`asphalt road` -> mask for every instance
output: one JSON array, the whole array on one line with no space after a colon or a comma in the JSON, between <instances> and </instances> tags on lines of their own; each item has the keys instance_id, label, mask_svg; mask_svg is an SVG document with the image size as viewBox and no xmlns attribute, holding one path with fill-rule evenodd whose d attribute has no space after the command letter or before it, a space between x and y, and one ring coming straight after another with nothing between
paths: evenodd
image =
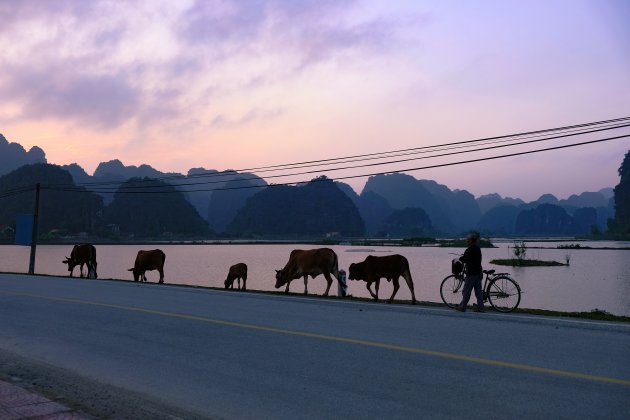
<instances>
[{"instance_id":1,"label":"asphalt road","mask_svg":"<svg viewBox=\"0 0 630 420\"><path fill-rule=\"evenodd\" d=\"M459 313L448 309L230 291L213 290L164 285L1 274L0 285L0 371L32 369L31 379L47 376L50 382L63 381L49 392L71 392L77 405L91 403L98 417L98 404L108 405L112 417L143 417L132 409L141 406L167 417L308 419L313 418L528 418L628 418L630 413L630 325L494 313Z\"/></svg>"}]
</instances>

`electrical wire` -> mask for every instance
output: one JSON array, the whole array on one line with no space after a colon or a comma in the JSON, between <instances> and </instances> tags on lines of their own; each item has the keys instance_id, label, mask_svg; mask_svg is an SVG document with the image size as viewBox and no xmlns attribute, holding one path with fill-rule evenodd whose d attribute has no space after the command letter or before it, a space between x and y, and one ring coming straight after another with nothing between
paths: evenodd
<instances>
[{"instance_id":1,"label":"electrical wire","mask_svg":"<svg viewBox=\"0 0 630 420\"><path fill-rule=\"evenodd\" d=\"M380 175L384 175L409 172L472 163L518 156L549 151L600 143L630 137L630 133L626 135L616 136L607 138L587 141L545 148L487 157L418 167L356 175L351 175L340 177L310 180L309 182L325 181L336 181L361 178ZM184 192L208 192L232 190L256 188L261 188L293 185L307 183L308 181L296 181L292 182L264 185L262 186L256 185L243 186L235 187L228 187L209 189L203 189L189 190ZM152 194L181 193L181 191L130 191L118 190L116 194ZM82 191L65 188L51 188L42 186L42 188L50 189L60 191L95 192L95 191L86 189Z\"/></svg>"},{"instance_id":2,"label":"electrical wire","mask_svg":"<svg viewBox=\"0 0 630 420\"><path fill-rule=\"evenodd\" d=\"M612 127L608 127L585 131L570 133L541 139L537 139L473 149L446 153L428 156L425 156L381 162L314 170L266 176L265 179L278 178L293 176L309 175L327 172L395 164L412 161L470 153L490 150L552 140L579 135L587 134L630 126L630 124L625 124ZM141 185L156 179L148 179L143 182L133 181L133 184L125 184L114 187L102 187L92 188L91 191L104 193L132 189L162 188L166 185ZM196 185L225 184L225 181L203 181L205 182L168 183L169 186L176 187L187 187ZM260 177L239 177L236 181L242 182L249 181L260 180ZM184 188L183 191L187 192L192 191Z\"/></svg>"},{"instance_id":3,"label":"electrical wire","mask_svg":"<svg viewBox=\"0 0 630 420\"><path fill-rule=\"evenodd\" d=\"M318 160L300 162L285 164L231 170L215 173L209 173L186 175L176 175L151 178L147 181L156 180L182 179L187 181L196 178L207 178L222 177L238 175L244 172L255 171L259 173L318 166L323 162L351 163L359 161L380 159L410 155L411 154L428 153L442 150L431 150L438 148L445 150L452 148L470 147L476 143L493 142L501 142L516 141L520 137L529 136L534 137L544 135L550 132L585 129L589 127L626 122L630 122L630 117L623 117L614 119L534 131L470 140L398 150ZM98 186L113 185L116 189L122 182L118 181L103 181L72 184L78 186ZM182 186L189 185L199 185L191 183L183 183ZM55 184L55 186L65 186L69 184ZM144 182L143 179L136 182ZM259 179L259 177L250 179Z\"/></svg>"}]
</instances>

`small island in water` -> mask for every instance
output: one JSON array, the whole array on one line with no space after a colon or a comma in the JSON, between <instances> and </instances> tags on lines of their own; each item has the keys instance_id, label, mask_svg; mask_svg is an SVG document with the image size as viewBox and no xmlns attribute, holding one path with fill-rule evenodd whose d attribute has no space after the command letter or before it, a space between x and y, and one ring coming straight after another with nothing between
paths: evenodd
<instances>
[{"instance_id":1,"label":"small island in water","mask_svg":"<svg viewBox=\"0 0 630 420\"><path fill-rule=\"evenodd\" d=\"M495 259L490 261L490 264L499 265L518 267L549 266L567 266L570 264L566 264L555 261L536 260L528 259L520 259L515 258L511 259Z\"/></svg>"}]
</instances>

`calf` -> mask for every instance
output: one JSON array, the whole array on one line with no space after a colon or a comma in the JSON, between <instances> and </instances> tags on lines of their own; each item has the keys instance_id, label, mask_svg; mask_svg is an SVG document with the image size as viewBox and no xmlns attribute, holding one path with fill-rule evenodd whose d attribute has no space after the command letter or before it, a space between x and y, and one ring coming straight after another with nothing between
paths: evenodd
<instances>
[{"instance_id":1,"label":"calf","mask_svg":"<svg viewBox=\"0 0 630 420\"><path fill-rule=\"evenodd\" d=\"M241 290L246 290L247 272L247 265L244 263L238 263L231 266L228 273L226 280L224 281L225 289L229 289L233 287L234 280L238 280L238 289ZM242 289L241 288L241 277L243 281Z\"/></svg>"}]
</instances>

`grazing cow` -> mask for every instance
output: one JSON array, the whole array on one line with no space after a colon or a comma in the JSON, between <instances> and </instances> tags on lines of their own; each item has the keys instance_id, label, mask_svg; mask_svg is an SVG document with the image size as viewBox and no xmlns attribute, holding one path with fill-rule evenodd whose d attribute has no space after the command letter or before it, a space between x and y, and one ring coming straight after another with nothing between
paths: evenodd
<instances>
[{"instance_id":1,"label":"grazing cow","mask_svg":"<svg viewBox=\"0 0 630 420\"><path fill-rule=\"evenodd\" d=\"M399 288L399 277L402 276L405 280L411 292L412 298L412 304L416 304L413 281L410 273L408 260L403 256L397 254L395 255L378 257L369 255L363 262L358 263L354 263L349 266L349 280L363 280L367 282L366 287L375 301L378 301L378 295L380 280L383 277L389 281L393 281L394 290L388 302L391 303ZM375 292L372 292L370 285L375 282Z\"/></svg>"},{"instance_id":2,"label":"grazing cow","mask_svg":"<svg viewBox=\"0 0 630 420\"><path fill-rule=\"evenodd\" d=\"M68 265L68 270L70 273L70 277L72 277L74 268L78 265L80 266L80 277L83 278L83 269L84 263L87 267L87 274L88 278L93 271L94 278L97 278L97 273L96 250L94 246L90 244L84 244L80 245L74 245L69 258L68 256L65 260L61 262Z\"/></svg>"},{"instance_id":3,"label":"grazing cow","mask_svg":"<svg viewBox=\"0 0 630 420\"><path fill-rule=\"evenodd\" d=\"M224 281L225 289L229 289L233 287L234 280L238 280L238 289L241 290L246 290L247 272L247 265L244 263L238 263L231 266L228 273L226 280ZM241 277L243 281L242 289L241 288Z\"/></svg>"},{"instance_id":4,"label":"grazing cow","mask_svg":"<svg viewBox=\"0 0 630 420\"><path fill-rule=\"evenodd\" d=\"M324 296L328 295L332 282L331 273L339 282L338 263L338 258L334 251L328 248L321 248L309 250L292 250L289 260L283 269L276 271L276 282L275 287L278 288L286 284L285 292L288 293L291 280L303 277L305 287L304 294L308 293L307 287L309 274L313 279L320 274L323 274L328 284Z\"/></svg>"},{"instance_id":5,"label":"grazing cow","mask_svg":"<svg viewBox=\"0 0 630 420\"><path fill-rule=\"evenodd\" d=\"M159 249L147 251L142 250L138 251L136 259L133 267L127 271L133 271L134 281L147 281L145 274L146 271L154 270L158 270L159 274L160 274L159 283L164 283L164 274L163 270L165 259L165 255L163 251Z\"/></svg>"}]
</instances>

